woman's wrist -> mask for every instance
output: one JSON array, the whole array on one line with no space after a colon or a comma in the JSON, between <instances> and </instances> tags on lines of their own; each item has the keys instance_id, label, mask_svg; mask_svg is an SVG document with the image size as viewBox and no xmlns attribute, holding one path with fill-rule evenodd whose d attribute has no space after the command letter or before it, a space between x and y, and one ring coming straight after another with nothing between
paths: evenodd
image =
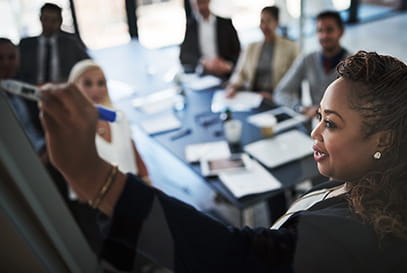
<instances>
[{"instance_id":1,"label":"woman's wrist","mask_svg":"<svg viewBox=\"0 0 407 273\"><path fill-rule=\"evenodd\" d=\"M115 175L115 180L104 198L100 204L98 208L100 210L104 213L109 216L112 216L115 206L121 195L125 186L127 178L127 175L120 171L119 170L116 176Z\"/></svg>"}]
</instances>

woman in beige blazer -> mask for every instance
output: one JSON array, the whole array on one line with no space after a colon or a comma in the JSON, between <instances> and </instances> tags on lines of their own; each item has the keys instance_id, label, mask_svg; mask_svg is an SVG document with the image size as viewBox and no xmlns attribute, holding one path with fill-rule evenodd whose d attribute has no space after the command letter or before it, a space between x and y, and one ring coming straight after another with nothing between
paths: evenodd
<instances>
[{"instance_id":1,"label":"woman in beige blazer","mask_svg":"<svg viewBox=\"0 0 407 273\"><path fill-rule=\"evenodd\" d=\"M247 48L241 55L234 71L225 92L228 97L233 97L238 90L244 89L258 92L266 98L271 99L273 90L280 80L288 70L298 55L299 53L296 43L290 40L283 38L276 34L276 30L278 26L279 9L275 6L267 6L261 12L261 17L260 28L265 36L263 41L256 42L249 44Z\"/></svg>"}]
</instances>

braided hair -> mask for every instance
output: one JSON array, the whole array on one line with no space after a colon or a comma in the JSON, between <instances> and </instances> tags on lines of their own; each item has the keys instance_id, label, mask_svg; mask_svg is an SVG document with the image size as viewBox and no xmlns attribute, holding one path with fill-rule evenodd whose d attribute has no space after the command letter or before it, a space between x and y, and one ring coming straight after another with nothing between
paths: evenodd
<instances>
[{"instance_id":1,"label":"braided hair","mask_svg":"<svg viewBox=\"0 0 407 273\"><path fill-rule=\"evenodd\" d=\"M358 87L352 90L349 99L350 107L360 113L363 120L361 129L365 138L382 131L390 132L390 143L383 153L377 169L356 180L348 183L350 190L349 201L354 212L367 222L371 224L380 236L391 235L407 239L407 65L392 56L380 55L374 52L360 51L338 64L337 69L339 76L349 80Z\"/></svg>"}]
</instances>

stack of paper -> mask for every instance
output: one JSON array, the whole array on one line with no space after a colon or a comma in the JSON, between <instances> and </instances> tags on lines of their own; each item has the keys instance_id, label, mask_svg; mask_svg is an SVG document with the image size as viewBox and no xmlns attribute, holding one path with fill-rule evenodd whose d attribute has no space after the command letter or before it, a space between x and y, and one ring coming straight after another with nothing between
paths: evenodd
<instances>
[{"instance_id":1,"label":"stack of paper","mask_svg":"<svg viewBox=\"0 0 407 273\"><path fill-rule=\"evenodd\" d=\"M249 144L244 147L244 150L256 158L262 163L269 168L273 168L288 162L304 157L313 153L312 147L313 141L310 137L297 130L292 130L268 139L262 140Z\"/></svg>"},{"instance_id":2,"label":"stack of paper","mask_svg":"<svg viewBox=\"0 0 407 273\"><path fill-rule=\"evenodd\" d=\"M259 127L263 120L271 119L271 117L277 119L277 123L274 127L274 133L296 126L306 121L308 119L303 115L296 112L290 108L283 106L267 111L249 116L246 120L254 125Z\"/></svg>"},{"instance_id":3,"label":"stack of paper","mask_svg":"<svg viewBox=\"0 0 407 273\"><path fill-rule=\"evenodd\" d=\"M124 98L127 98L133 95L137 92L136 87L133 86L124 82L114 80L110 80L107 82L109 93L110 98L111 96L112 101L117 101Z\"/></svg>"},{"instance_id":4,"label":"stack of paper","mask_svg":"<svg viewBox=\"0 0 407 273\"><path fill-rule=\"evenodd\" d=\"M188 162L197 162L204 158L208 159L208 160L212 159L227 158L231 155L230 149L226 141L218 141L214 142L211 142L192 144L186 146L185 151L185 157Z\"/></svg>"},{"instance_id":5,"label":"stack of paper","mask_svg":"<svg viewBox=\"0 0 407 273\"><path fill-rule=\"evenodd\" d=\"M185 86L186 87L197 91L210 89L221 85L222 81L220 78L210 75L201 76L201 77L196 74L192 74L191 76L184 76L182 79Z\"/></svg>"},{"instance_id":6,"label":"stack of paper","mask_svg":"<svg viewBox=\"0 0 407 273\"><path fill-rule=\"evenodd\" d=\"M260 164L254 160L251 160L250 168L248 170L236 171L224 172L218 175L224 185L231 191L233 195L239 198L247 195L261 193L277 189L281 187L281 183L264 168Z\"/></svg>"},{"instance_id":7,"label":"stack of paper","mask_svg":"<svg viewBox=\"0 0 407 273\"><path fill-rule=\"evenodd\" d=\"M212 112L222 112L228 108L232 111L249 111L252 109L259 107L262 101L262 96L254 92L246 91L240 91L232 98L226 98L224 90L219 90L213 95L211 107Z\"/></svg>"},{"instance_id":8,"label":"stack of paper","mask_svg":"<svg viewBox=\"0 0 407 273\"><path fill-rule=\"evenodd\" d=\"M174 98L177 92L175 88L170 88L163 90L141 97L137 98L132 101L132 105L145 113L150 114L156 113L172 108L174 103Z\"/></svg>"},{"instance_id":9,"label":"stack of paper","mask_svg":"<svg viewBox=\"0 0 407 273\"><path fill-rule=\"evenodd\" d=\"M148 119L141 122L141 127L149 134L155 134L172 130L176 129L181 127L181 124L174 114L170 113L164 113L166 114L161 114Z\"/></svg>"}]
</instances>

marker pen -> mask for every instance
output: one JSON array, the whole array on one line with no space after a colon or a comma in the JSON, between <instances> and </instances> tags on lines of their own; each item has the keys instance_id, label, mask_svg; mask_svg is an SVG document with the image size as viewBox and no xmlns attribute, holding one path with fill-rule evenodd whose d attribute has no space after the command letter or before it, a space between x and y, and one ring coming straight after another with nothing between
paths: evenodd
<instances>
[{"instance_id":1,"label":"marker pen","mask_svg":"<svg viewBox=\"0 0 407 273\"><path fill-rule=\"evenodd\" d=\"M0 88L15 95L17 95L31 100L40 101L40 93L39 88L33 85L14 80L0 80ZM99 113L99 119L110 122L114 122L120 120L121 116L119 112L109 109L99 105L94 105L97 109Z\"/></svg>"}]
</instances>

